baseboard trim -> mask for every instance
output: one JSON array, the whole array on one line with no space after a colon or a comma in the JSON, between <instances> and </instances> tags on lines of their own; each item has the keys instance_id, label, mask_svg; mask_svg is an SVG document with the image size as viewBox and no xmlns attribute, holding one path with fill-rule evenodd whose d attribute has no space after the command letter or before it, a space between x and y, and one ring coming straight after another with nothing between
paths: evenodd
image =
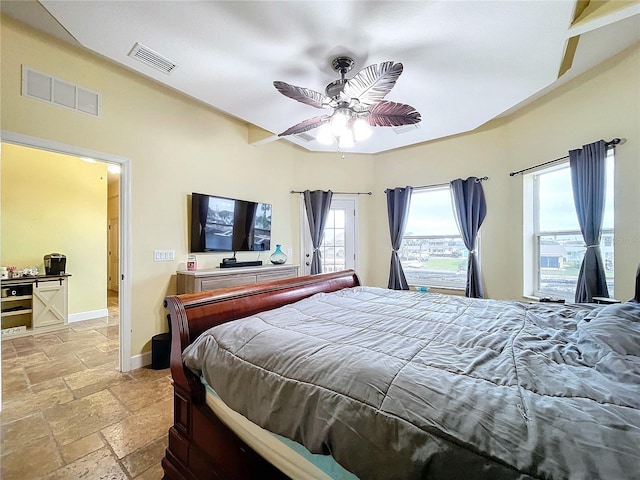
<instances>
[{"instance_id":1,"label":"baseboard trim","mask_svg":"<svg viewBox=\"0 0 640 480\"><path fill-rule=\"evenodd\" d=\"M71 323L87 320L99 318L103 317L107 317L109 313L107 308L97 310L81 312L73 314L68 315L68 322Z\"/></svg>"},{"instance_id":2,"label":"baseboard trim","mask_svg":"<svg viewBox=\"0 0 640 480\"><path fill-rule=\"evenodd\" d=\"M151 365L152 361L151 352L144 352L144 353L137 355L131 357L131 361L130 366L132 370L145 367Z\"/></svg>"}]
</instances>

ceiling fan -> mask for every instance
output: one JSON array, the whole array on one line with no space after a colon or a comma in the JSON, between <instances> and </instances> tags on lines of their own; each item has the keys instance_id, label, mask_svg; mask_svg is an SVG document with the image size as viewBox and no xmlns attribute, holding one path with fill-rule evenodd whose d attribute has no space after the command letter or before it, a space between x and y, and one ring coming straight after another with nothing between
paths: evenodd
<instances>
[{"instance_id":1,"label":"ceiling fan","mask_svg":"<svg viewBox=\"0 0 640 480\"><path fill-rule=\"evenodd\" d=\"M333 109L332 113L311 118L295 125L277 135L281 137L300 133L322 126L317 137L318 142L330 144L337 140L339 147L350 147L357 141L367 138L371 133L370 126L390 127L415 124L421 121L421 114L410 105L383 100L395 84L403 69L403 64L390 61L368 66L349 79L345 79L345 74L352 69L354 62L350 57L343 56L333 59L332 68L341 74L341 78L326 85L325 94L309 89L288 84L281 81L273 81L275 88L284 95L302 103L323 109Z\"/></svg>"}]
</instances>

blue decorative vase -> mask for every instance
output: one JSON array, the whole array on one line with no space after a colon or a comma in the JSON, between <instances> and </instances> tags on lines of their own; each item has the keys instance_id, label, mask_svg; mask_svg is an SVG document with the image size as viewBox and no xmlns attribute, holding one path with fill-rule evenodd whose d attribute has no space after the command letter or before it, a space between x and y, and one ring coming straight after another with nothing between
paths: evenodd
<instances>
[{"instance_id":1,"label":"blue decorative vase","mask_svg":"<svg viewBox=\"0 0 640 480\"><path fill-rule=\"evenodd\" d=\"M277 264L275 265L284 264L287 260L287 256L281 249L281 245L277 244L275 252L270 256L270 260L272 264Z\"/></svg>"}]
</instances>

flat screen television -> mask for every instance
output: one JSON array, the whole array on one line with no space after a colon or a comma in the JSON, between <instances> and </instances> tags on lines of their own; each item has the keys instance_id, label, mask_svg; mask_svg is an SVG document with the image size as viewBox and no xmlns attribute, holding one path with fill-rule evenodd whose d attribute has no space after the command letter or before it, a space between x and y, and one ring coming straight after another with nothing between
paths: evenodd
<instances>
[{"instance_id":1,"label":"flat screen television","mask_svg":"<svg viewBox=\"0 0 640 480\"><path fill-rule=\"evenodd\" d=\"M254 202L224 197L195 193L191 194L191 224L190 253L215 252L270 251L271 229L271 204Z\"/></svg>"}]
</instances>

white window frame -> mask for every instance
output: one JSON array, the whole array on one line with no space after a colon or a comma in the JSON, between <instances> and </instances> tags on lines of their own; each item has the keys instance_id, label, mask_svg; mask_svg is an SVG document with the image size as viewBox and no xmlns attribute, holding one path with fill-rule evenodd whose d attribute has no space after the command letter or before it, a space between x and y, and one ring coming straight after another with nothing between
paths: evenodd
<instances>
[{"instance_id":1,"label":"white window frame","mask_svg":"<svg viewBox=\"0 0 640 480\"><path fill-rule=\"evenodd\" d=\"M541 238L551 236L575 236L582 238L581 229L552 230L540 230L540 211L539 176L562 169L569 168L569 160L547 168L538 170L525 176L525 186L524 190L525 198L525 220L524 237L530 239L525 243L524 296L538 298L546 297L561 298L569 302L573 302L574 298L573 294L565 296L552 292L540 289L542 275L541 268ZM615 245L615 228L602 228L601 245L602 252L606 236L613 236L613 245ZM614 161L614 151L610 150L607 157L607 161Z\"/></svg>"},{"instance_id":2,"label":"white window frame","mask_svg":"<svg viewBox=\"0 0 640 480\"><path fill-rule=\"evenodd\" d=\"M464 278L464 282L458 285L453 285L449 283L435 283L428 280L419 282L413 280L410 274L407 276L408 271L406 261L403 265L403 269L409 285L413 287L427 287L442 290L448 290L458 292L464 292L466 287L466 274ZM434 240L450 238L459 238L462 243L462 248L466 250L461 234L458 229L457 235L403 235L401 246L407 240ZM421 194L432 191L447 190L451 197L451 189L450 185L440 185L442 186L424 187L413 189L412 195ZM457 226L453 203L452 199L451 208L451 212L453 221ZM480 234L479 232L476 241L476 252L480 250ZM458 259L462 262L467 262L468 256L461 255ZM480 255L476 253L476 257L480 264ZM402 255L402 246L399 254ZM401 257L401 263L403 262Z\"/></svg>"}]
</instances>

